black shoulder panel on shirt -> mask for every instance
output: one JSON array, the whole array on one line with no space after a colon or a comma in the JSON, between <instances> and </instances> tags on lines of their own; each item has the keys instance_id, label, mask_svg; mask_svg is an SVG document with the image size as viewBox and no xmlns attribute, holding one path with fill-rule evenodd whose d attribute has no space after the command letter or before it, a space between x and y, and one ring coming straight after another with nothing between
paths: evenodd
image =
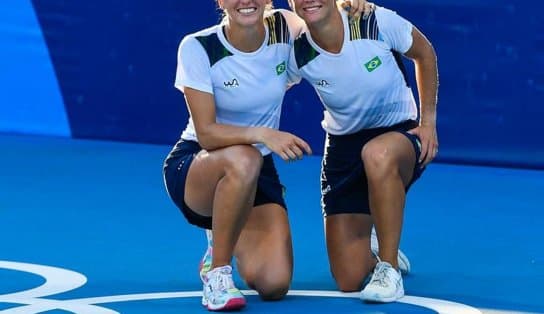
<instances>
[{"instance_id":1,"label":"black shoulder panel on shirt","mask_svg":"<svg viewBox=\"0 0 544 314\"><path fill-rule=\"evenodd\" d=\"M297 65L299 69L301 68L317 57L320 53L314 49L310 44L307 37L307 33L303 33L300 37L295 40L294 45L294 51Z\"/></svg>"},{"instance_id":2,"label":"black shoulder panel on shirt","mask_svg":"<svg viewBox=\"0 0 544 314\"><path fill-rule=\"evenodd\" d=\"M224 58L232 55L232 53L226 49L219 39L216 33L205 36L197 36L196 38L201 44L204 48L208 56L210 62L210 66L212 66L219 61Z\"/></svg>"}]
</instances>

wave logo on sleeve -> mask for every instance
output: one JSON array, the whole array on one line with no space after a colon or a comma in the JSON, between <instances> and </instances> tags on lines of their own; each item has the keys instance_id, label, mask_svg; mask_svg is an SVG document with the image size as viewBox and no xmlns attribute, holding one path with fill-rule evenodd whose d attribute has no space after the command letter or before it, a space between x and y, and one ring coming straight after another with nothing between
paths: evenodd
<instances>
[{"instance_id":1,"label":"wave logo on sleeve","mask_svg":"<svg viewBox=\"0 0 544 314\"><path fill-rule=\"evenodd\" d=\"M379 67L382 63L382 62L378 56L376 56L365 64L365 68L366 68L368 72L372 72Z\"/></svg>"},{"instance_id":2,"label":"wave logo on sleeve","mask_svg":"<svg viewBox=\"0 0 544 314\"><path fill-rule=\"evenodd\" d=\"M276 66L276 72L278 76L282 74L286 71L286 64L284 60L283 62L282 62Z\"/></svg>"}]
</instances>

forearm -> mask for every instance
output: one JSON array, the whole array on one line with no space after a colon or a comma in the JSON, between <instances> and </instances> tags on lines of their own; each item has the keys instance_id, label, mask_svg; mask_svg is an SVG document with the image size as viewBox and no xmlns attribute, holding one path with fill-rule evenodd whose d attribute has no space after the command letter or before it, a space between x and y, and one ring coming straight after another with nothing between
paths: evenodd
<instances>
[{"instance_id":1,"label":"forearm","mask_svg":"<svg viewBox=\"0 0 544 314\"><path fill-rule=\"evenodd\" d=\"M425 53L424 57L415 60L416 79L419 96L420 110L420 123L423 125L436 125L436 111L438 87L438 80L437 59L433 48L431 45L428 49L429 51Z\"/></svg>"},{"instance_id":2,"label":"forearm","mask_svg":"<svg viewBox=\"0 0 544 314\"><path fill-rule=\"evenodd\" d=\"M213 123L201 129L197 129L197 137L201 147L207 150L212 150L235 145L250 145L262 142L261 136L263 127L241 127L232 125Z\"/></svg>"}]
</instances>

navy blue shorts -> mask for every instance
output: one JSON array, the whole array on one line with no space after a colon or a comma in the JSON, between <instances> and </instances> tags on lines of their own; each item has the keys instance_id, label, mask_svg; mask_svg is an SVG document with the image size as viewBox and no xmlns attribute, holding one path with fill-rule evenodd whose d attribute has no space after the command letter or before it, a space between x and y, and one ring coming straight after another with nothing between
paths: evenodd
<instances>
[{"instance_id":1,"label":"navy blue shorts","mask_svg":"<svg viewBox=\"0 0 544 314\"><path fill-rule=\"evenodd\" d=\"M189 168L194 158L202 149L197 142L191 141L179 140L164 162L163 171L164 181L168 193L170 197L186 218L188 222L201 228L212 229L212 217L203 216L197 213L188 207L184 200L185 184ZM280 182L271 154L263 157L263 165L258 179L258 183L254 205L257 206L265 204L274 203L279 205L286 209L284 197L284 187Z\"/></svg>"},{"instance_id":2,"label":"navy blue shorts","mask_svg":"<svg viewBox=\"0 0 544 314\"><path fill-rule=\"evenodd\" d=\"M324 216L346 213L357 213L370 214L370 209L368 193L368 185L361 156L361 151L364 145L375 137L388 132L395 131L404 135L412 142L416 155L416 162L412 179L406 189L421 176L423 170L418 162L421 152L421 145L417 136L406 132L418 126L416 121L410 120L390 127L365 129L353 134L343 135L335 135L327 134L327 144L322 162L321 177L321 189L322 193L321 202Z\"/></svg>"}]
</instances>

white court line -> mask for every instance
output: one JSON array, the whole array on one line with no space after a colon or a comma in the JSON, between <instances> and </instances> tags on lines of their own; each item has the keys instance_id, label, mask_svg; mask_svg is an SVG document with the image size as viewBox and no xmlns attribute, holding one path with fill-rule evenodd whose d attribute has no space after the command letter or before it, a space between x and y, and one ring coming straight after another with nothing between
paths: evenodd
<instances>
[{"instance_id":1,"label":"white court line","mask_svg":"<svg viewBox=\"0 0 544 314\"><path fill-rule=\"evenodd\" d=\"M440 314L483 314L479 309L463 304L444 300L429 298L410 296L405 296L396 302L414 305L434 310ZM84 302L87 304L97 304L156 299L183 298L202 297L202 291L189 291L187 292L153 293L147 294L138 294L111 296L92 298L77 299L72 301ZM317 297L346 298L359 298L359 293L345 293L337 291L315 290L290 290L287 295L294 296ZM242 290L243 295L257 295L257 292L253 290Z\"/></svg>"},{"instance_id":2,"label":"white court line","mask_svg":"<svg viewBox=\"0 0 544 314\"><path fill-rule=\"evenodd\" d=\"M0 295L0 302L16 304L22 304L20 306L0 311L3 314L34 314L57 309L79 314L120 314L115 311L98 305L98 304L163 299L186 298L202 297L202 291L173 292L148 293L106 296L63 300L58 300L45 298L76 289L82 286L87 282L87 278L82 274L73 271L55 267L8 261L0 261L0 269L6 269L20 271L37 275L44 278L45 282L36 288L8 294ZM464 304L444 300L411 296L405 296L396 302L414 305L433 310L440 314L482 314L480 310ZM288 296L344 298L359 298L359 293L344 293L337 291L315 290L290 290ZM255 290L243 290L244 295L258 295Z\"/></svg>"},{"instance_id":3,"label":"white court line","mask_svg":"<svg viewBox=\"0 0 544 314\"><path fill-rule=\"evenodd\" d=\"M87 282L87 278L82 274L69 270L55 267L24 263L7 261L0 261L0 269L9 269L34 274L44 278L45 282L41 285L35 288L15 293L0 295L0 299L14 299L37 298L53 295L76 289L82 286Z\"/></svg>"}]
</instances>

